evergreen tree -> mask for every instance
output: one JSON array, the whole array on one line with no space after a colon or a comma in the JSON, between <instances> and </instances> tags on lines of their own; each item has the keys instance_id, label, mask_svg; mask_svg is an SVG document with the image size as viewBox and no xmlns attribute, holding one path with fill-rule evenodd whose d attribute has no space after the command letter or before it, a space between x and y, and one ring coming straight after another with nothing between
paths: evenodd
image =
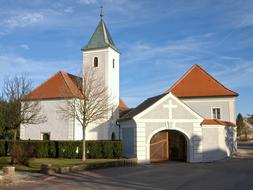
<instances>
[{"instance_id":1,"label":"evergreen tree","mask_svg":"<svg viewBox=\"0 0 253 190\"><path fill-rule=\"evenodd\" d=\"M237 135L240 136L241 135L243 130L245 126L244 120L242 115L239 113L237 116L236 122L237 128Z\"/></svg>"}]
</instances>

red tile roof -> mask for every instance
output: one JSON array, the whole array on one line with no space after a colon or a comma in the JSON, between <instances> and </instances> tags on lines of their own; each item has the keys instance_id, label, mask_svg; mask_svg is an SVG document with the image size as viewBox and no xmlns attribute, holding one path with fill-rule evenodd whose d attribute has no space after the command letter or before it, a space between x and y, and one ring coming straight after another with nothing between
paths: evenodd
<instances>
[{"instance_id":1,"label":"red tile roof","mask_svg":"<svg viewBox=\"0 0 253 190\"><path fill-rule=\"evenodd\" d=\"M129 109L128 108L124 101L120 98L119 101L119 109L122 111Z\"/></svg>"},{"instance_id":2,"label":"red tile roof","mask_svg":"<svg viewBox=\"0 0 253 190\"><path fill-rule=\"evenodd\" d=\"M82 79L78 77L62 71L60 71L36 88L25 97L24 100L30 100L47 99L66 98L77 97L81 98L82 96L80 89L78 87L81 80Z\"/></svg>"},{"instance_id":3,"label":"red tile roof","mask_svg":"<svg viewBox=\"0 0 253 190\"><path fill-rule=\"evenodd\" d=\"M50 99L67 98L71 98L76 97L80 98L84 97L82 95L79 87L81 83L82 78L79 77L65 72L64 71L60 71L54 75L46 81L36 88L26 96L25 96L23 100L37 100ZM128 108L124 101L120 98L119 103L119 108L120 110L124 110L128 109Z\"/></svg>"},{"instance_id":4,"label":"red tile roof","mask_svg":"<svg viewBox=\"0 0 253 190\"><path fill-rule=\"evenodd\" d=\"M203 69L198 65L196 64L181 77L171 88L166 91L168 92L166 93L171 92L176 96L180 98L195 97L208 97L227 96L238 96L238 94L229 89L224 86L218 81L215 79Z\"/></svg>"},{"instance_id":5,"label":"red tile roof","mask_svg":"<svg viewBox=\"0 0 253 190\"><path fill-rule=\"evenodd\" d=\"M228 121L224 121L215 119L206 119L200 124L203 125L217 125L230 126L234 127L237 126L233 123Z\"/></svg>"}]
</instances>

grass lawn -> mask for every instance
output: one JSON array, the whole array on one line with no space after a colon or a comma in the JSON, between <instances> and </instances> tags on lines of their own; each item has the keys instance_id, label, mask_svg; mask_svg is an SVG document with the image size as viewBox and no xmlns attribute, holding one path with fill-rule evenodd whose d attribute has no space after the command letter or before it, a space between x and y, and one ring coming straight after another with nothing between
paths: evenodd
<instances>
[{"instance_id":1,"label":"grass lawn","mask_svg":"<svg viewBox=\"0 0 253 190\"><path fill-rule=\"evenodd\" d=\"M41 164L52 164L52 167L58 168L59 167L69 166L78 165L82 165L84 164L89 165L106 163L115 161L119 161L121 159L88 159L85 161L80 160L82 159L69 159L51 158L35 158L31 160L29 164L29 167L25 166L16 165L16 170L21 171L31 171L38 172L40 169ZM9 157L0 157L0 169L2 169L2 167L10 165L11 158Z\"/></svg>"}]
</instances>

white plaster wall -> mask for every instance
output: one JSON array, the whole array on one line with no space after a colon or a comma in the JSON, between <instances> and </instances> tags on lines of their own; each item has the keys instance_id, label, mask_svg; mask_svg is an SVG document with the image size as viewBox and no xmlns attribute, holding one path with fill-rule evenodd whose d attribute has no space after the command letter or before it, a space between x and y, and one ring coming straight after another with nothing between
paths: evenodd
<instances>
[{"instance_id":1,"label":"white plaster wall","mask_svg":"<svg viewBox=\"0 0 253 190\"><path fill-rule=\"evenodd\" d=\"M236 153L237 149L236 138L236 128L234 127L227 127L216 125L210 125L208 126L203 126L203 160L206 161L210 161L219 160L232 155L232 154Z\"/></svg>"},{"instance_id":2,"label":"white plaster wall","mask_svg":"<svg viewBox=\"0 0 253 190\"><path fill-rule=\"evenodd\" d=\"M226 149L223 148L225 147L220 146L220 139L224 141L224 134L222 130L223 130L223 126L203 126L203 161L212 161L221 159L225 157L226 157ZM222 132L221 134L219 133Z\"/></svg>"},{"instance_id":3,"label":"white plaster wall","mask_svg":"<svg viewBox=\"0 0 253 190\"><path fill-rule=\"evenodd\" d=\"M128 158L135 158L137 157L136 152L136 124L133 120L129 120L127 121L122 121L121 124L121 139L123 142L123 146L124 156Z\"/></svg>"},{"instance_id":4,"label":"white plaster wall","mask_svg":"<svg viewBox=\"0 0 253 190\"><path fill-rule=\"evenodd\" d=\"M170 100L174 106L178 106L177 107L172 109L172 115L173 119L197 119L197 117L195 116L187 110L184 107L174 100L170 99L168 99L155 106L153 110L149 112L148 112L140 118L146 118L150 119L151 118L168 119L169 113L170 110L166 107L168 104Z\"/></svg>"},{"instance_id":5,"label":"white plaster wall","mask_svg":"<svg viewBox=\"0 0 253 190\"><path fill-rule=\"evenodd\" d=\"M40 101L40 104L42 109L42 113L46 115L47 119L47 121L43 123L34 125L21 125L20 136L21 139L28 140L28 139L35 140L41 140L41 133L50 133L50 139L53 140L74 140L74 129L73 131L74 124L73 120L67 118L63 116L60 112L60 107L65 105L65 100L42 100L44 101Z\"/></svg>"},{"instance_id":6,"label":"white plaster wall","mask_svg":"<svg viewBox=\"0 0 253 190\"><path fill-rule=\"evenodd\" d=\"M26 126L22 125L20 131L20 138L25 140L29 139L34 140L41 140L41 133L50 133L50 140L81 140L83 136L82 127L79 121L67 118L61 113L60 108L64 106L66 100L44 100L40 102L42 110L41 111L47 116L47 122L36 125L28 125ZM99 123L89 125L86 129L86 140L111 140L111 136L113 132L115 133L117 140L119 136L119 131L118 126L114 125L107 121L103 122L97 122Z\"/></svg>"},{"instance_id":7,"label":"white plaster wall","mask_svg":"<svg viewBox=\"0 0 253 190\"><path fill-rule=\"evenodd\" d=\"M223 126L200 126L203 119L197 115L190 109L179 101L173 96L167 95L167 96L138 115L134 117L135 123L122 122L121 125L124 128L136 127L136 145L134 145L136 148L136 157L139 163L145 163L150 161L150 141L154 134L160 131L165 130L175 130L181 132L186 137L187 143L187 162L207 162L221 159L229 155L229 152L227 144L226 137L227 132ZM172 113L170 115L168 108L164 107L164 105L167 105L169 100L171 100L173 105L176 105L176 108L172 109ZM122 131L127 134L123 134L123 138L130 138L131 134L130 136L125 130ZM233 127L233 139L236 143L236 131Z\"/></svg>"},{"instance_id":8,"label":"white plaster wall","mask_svg":"<svg viewBox=\"0 0 253 190\"><path fill-rule=\"evenodd\" d=\"M235 122L236 117L235 108L235 97L222 97L216 98L218 97L212 98L191 98L185 99L181 98L180 100L181 100L192 109L204 118L207 119L212 119L212 108L215 107L221 108L221 120Z\"/></svg>"},{"instance_id":9,"label":"white plaster wall","mask_svg":"<svg viewBox=\"0 0 253 190\"><path fill-rule=\"evenodd\" d=\"M200 124L203 120L202 118L192 111L173 95L168 95L159 101L149 109L140 114L140 117L137 115L135 120L137 125L136 133L137 149L137 158L139 162L150 162L150 151L149 153L150 145L150 141L153 135L160 131L165 130L176 130L182 133L186 137L187 143L187 160L190 162L202 162L202 130ZM170 101L174 107L170 114L170 110L166 107Z\"/></svg>"},{"instance_id":10,"label":"white plaster wall","mask_svg":"<svg viewBox=\"0 0 253 190\"><path fill-rule=\"evenodd\" d=\"M115 134L117 139L119 135L118 126L111 124L110 121L105 121L103 122L93 123L89 125L86 129L86 140L111 140L111 136L114 131Z\"/></svg>"},{"instance_id":11,"label":"white plaster wall","mask_svg":"<svg viewBox=\"0 0 253 190\"><path fill-rule=\"evenodd\" d=\"M115 132L116 136L118 136L118 127L116 126L116 122L119 118L119 109L118 111L119 103L119 64L120 54L111 48L109 48L95 50L83 51L83 59L84 69L94 69L97 74L98 78L103 82L105 86L108 90L108 96L110 97L109 104L113 106L112 110L109 110L108 114L108 122L103 121L99 122L93 123L88 127L86 132L87 138L92 140L97 139L102 140L107 139L111 139L111 132ZM94 57L98 57L98 67L93 67L93 63ZM115 61L115 66L113 69L113 58Z\"/></svg>"},{"instance_id":12,"label":"white plaster wall","mask_svg":"<svg viewBox=\"0 0 253 190\"><path fill-rule=\"evenodd\" d=\"M74 140L82 140L83 138L83 133L82 126L79 121L78 122L75 118L75 124L74 131L75 137L74 135Z\"/></svg>"},{"instance_id":13,"label":"white plaster wall","mask_svg":"<svg viewBox=\"0 0 253 190\"><path fill-rule=\"evenodd\" d=\"M220 142L222 143L220 143L222 148L227 151L227 156L231 156L235 154L236 152L237 154L237 131L236 127L224 127L221 129L223 133L223 135L226 137L224 138L221 137Z\"/></svg>"}]
</instances>

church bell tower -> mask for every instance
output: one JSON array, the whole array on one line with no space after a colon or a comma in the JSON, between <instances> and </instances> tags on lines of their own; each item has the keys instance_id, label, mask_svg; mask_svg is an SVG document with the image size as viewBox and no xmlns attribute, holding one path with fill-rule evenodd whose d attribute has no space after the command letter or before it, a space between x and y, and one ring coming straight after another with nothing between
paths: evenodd
<instances>
[{"instance_id":1,"label":"church bell tower","mask_svg":"<svg viewBox=\"0 0 253 190\"><path fill-rule=\"evenodd\" d=\"M96 29L88 43L82 50L83 54L83 62L84 74L86 69L93 69L96 74L105 86L109 94L108 95L113 106L113 109L109 111L108 116L107 128L108 133L105 130L104 132L108 134L108 137L104 137L103 139L110 139L113 132L117 137L118 131L117 133L118 127L116 126L116 122L119 118L119 69L120 53L112 39L112 38L105 24L103 17L102 10L100 16L101 18L96 28Z\"/></svg>"}]
</instances>

